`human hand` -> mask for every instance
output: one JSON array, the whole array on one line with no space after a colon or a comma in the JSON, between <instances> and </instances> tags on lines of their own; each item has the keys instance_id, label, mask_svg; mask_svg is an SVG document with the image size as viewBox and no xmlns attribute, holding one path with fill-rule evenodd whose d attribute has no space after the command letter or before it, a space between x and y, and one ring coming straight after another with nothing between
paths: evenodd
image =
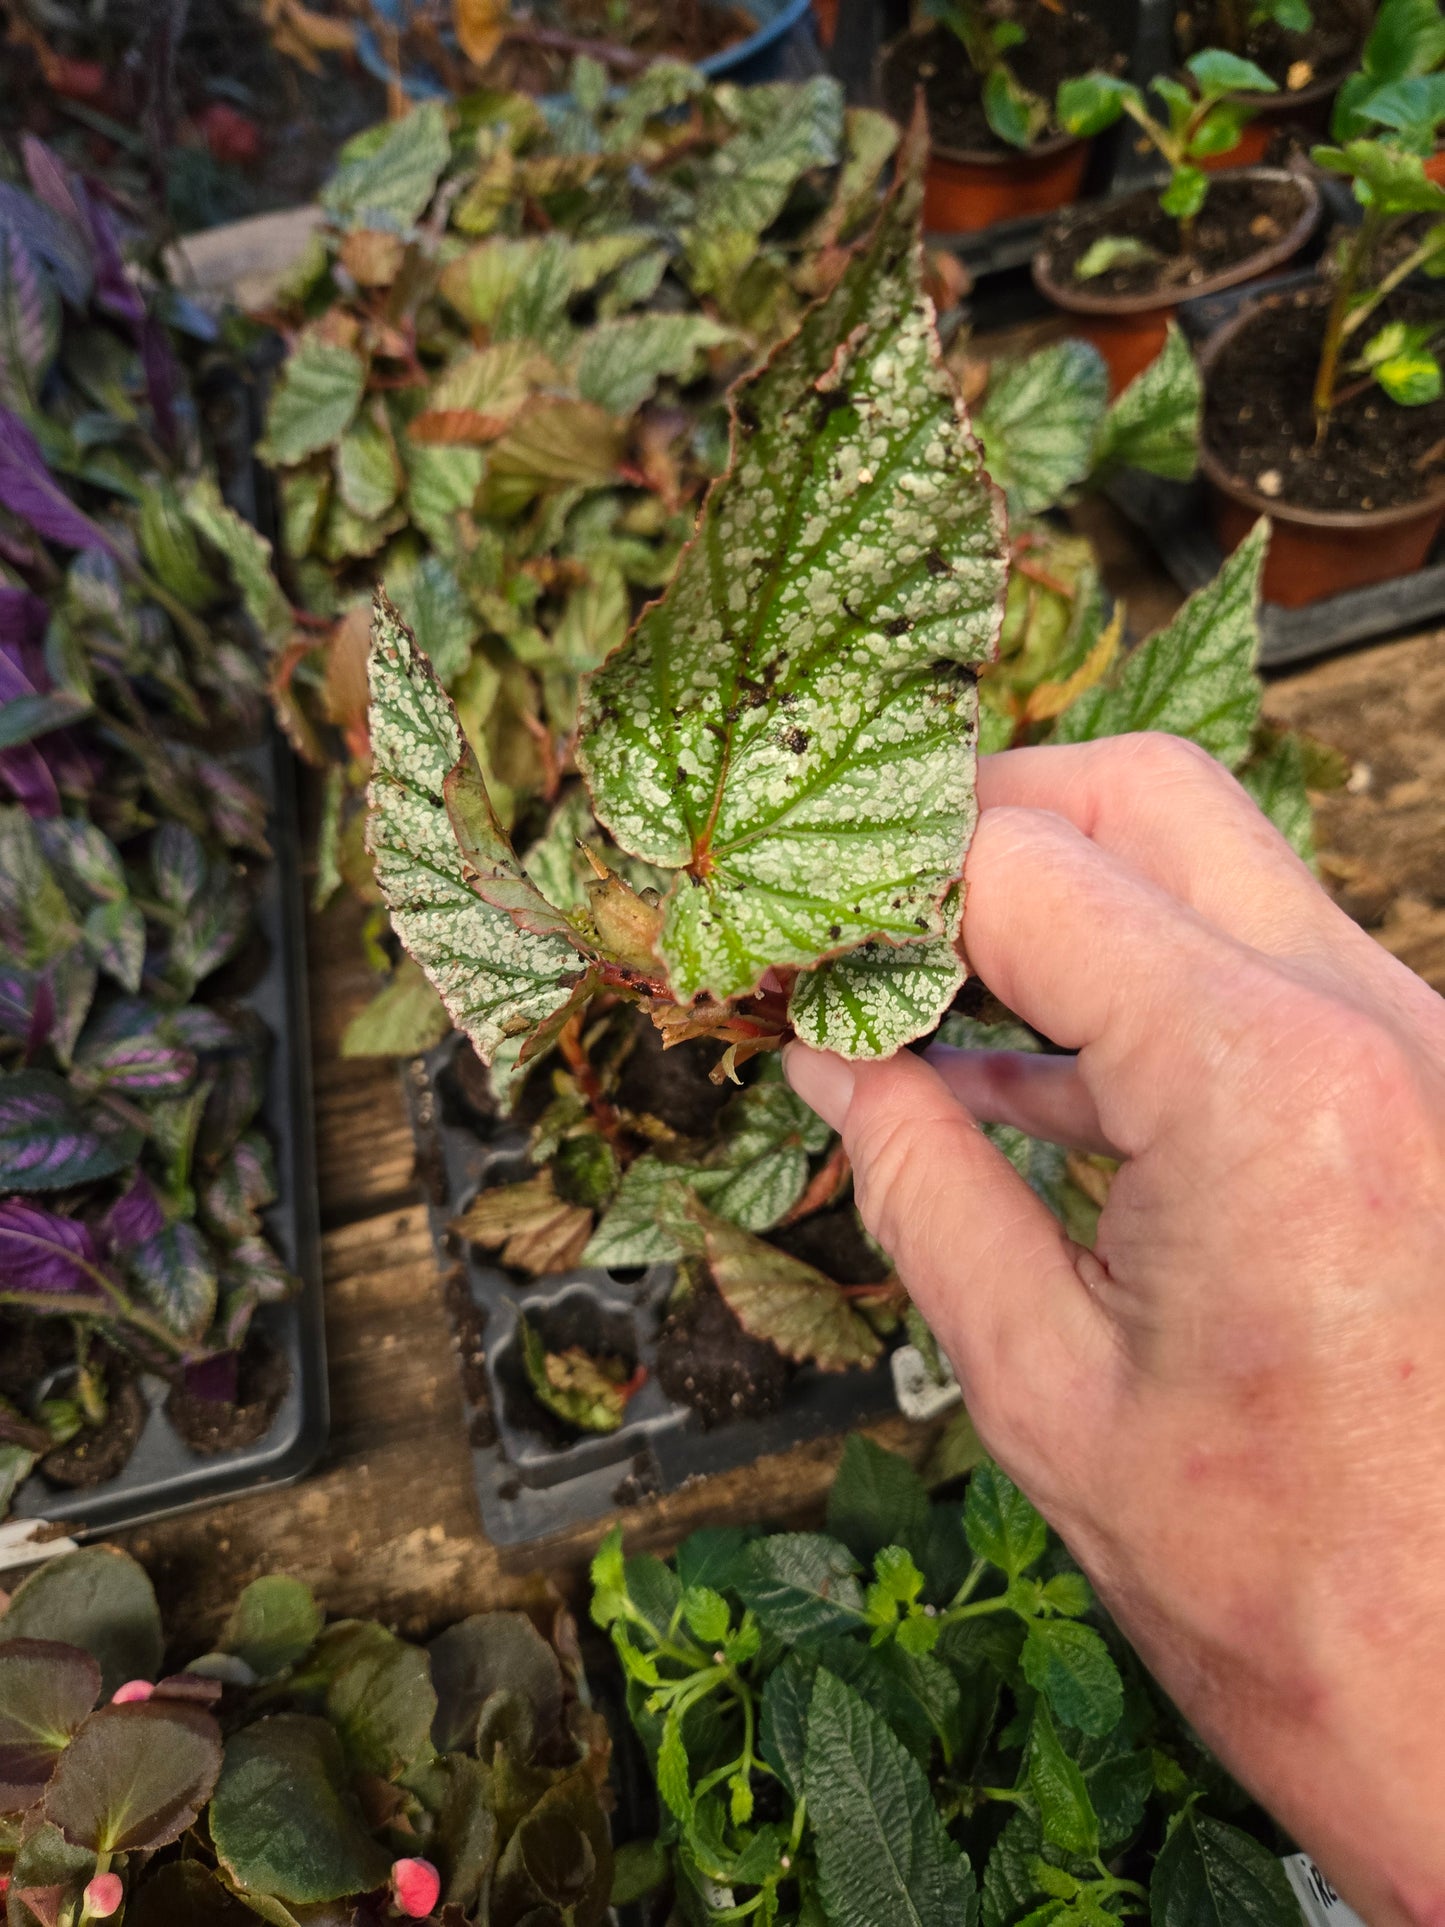
<instances>
[{"instance_id":1,"label":"human hand","mask_svg":"<svg viewBox=\"0 0 1445 1927\"><path fill-rule=\"evenodd\" d=\"M1140 1655L1213 1751L1304 1846L1373 1927L1399 1921L1445 1927L1445 1738L1440 1731L1438 1654L1445 1617L1445 1003L1342 914L1230 776L1201 751L1171 737L1139 735L1075 747L1016 750L980 763L980 822L967 859L964 942L973 967L1004 1003L1074 1057L936 1050L855 1066L792 1044L785 1069L796 1091L843 1134L861 1211L954 1363L980 1437L1061 1534ZM1092 1254L1074 1245L973 1119L1121 1157Z\"/></svg>"}]
</instances>

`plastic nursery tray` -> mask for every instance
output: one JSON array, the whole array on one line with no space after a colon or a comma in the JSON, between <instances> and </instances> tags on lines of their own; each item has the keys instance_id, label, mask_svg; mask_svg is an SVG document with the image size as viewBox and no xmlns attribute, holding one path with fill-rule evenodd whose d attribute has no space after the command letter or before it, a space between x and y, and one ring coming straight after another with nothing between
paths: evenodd
<instances>
[{"instance_id":1,"label":"plastic nursery tray","mask_svg":"<svg viewBox=\"0 0 1445 1927\"><path fill-rule=\"evenodd\" d=\"M1430 563L1419 571L1292 609L1266 602L1261 607L1261 664L1267 667L1297 663L1356 644L1435 623L1445 614L1445 538L1437 538ZM1211 529L1203 483L1197 479L1187 483L1168 482L1129 470L1107 485L1110 498L1149 538L1179 587L1191 592L1215 576L1224 554ZM1183 305L1180 320L1189 336L1201 341L1248 301L1308 284L1314 275L1294 273Z\"/></svg>"},{"instance_id":2,"label":"plastic nursery tray","mask_svg":"<svg viewBox=\"0 0 1445 1927\"><path fill-rule=\"evenodd\" d=\"M409 1089L422 1169L431 1177L430 1224L443 1266L458 1277L484 1325L486 1395L490 1410L467 1398L474 1480L485 1530L499 1544L530 1542L596 1519L625 1504L677 1488L693 1478L732 1469L814 1438L846 1430L896 1409L887 1358L869 1370L827 1375L805 1366L791 1378L780 1410L763 1417L740 1417L705 1431L695 1411L668 1398L656 1378L656 1342L675 1272L669 1263L619 1273L582 1267L526 1284L480 1256L448 1228L482 1188L526 1175L525 1133L503 1125L486 1136L457 1092L449 1067L463 1040L455 1033L412 1067ZM524 1310L545 1336L613 1353L647 1367L648 1377L629 1404L626 1422L612 1435L570 1435L535 1404L526 1385L519 1326Z\"/></svg>"},{"instance_id":3,"label":"plastic nursery tray","mask_svg":"<svg viewBox=\"0 0 1445 1927\"><path fill-rule=\"evenodd\" d=\"M241 999L262 1020L270 1042L263 1102L257 1120L274 1153L278 1200L264 1215L265 1230L301 1287L284 1303L258 1308L254 1327L278 1349L290 1368L289 1384L268 1433L254 1444L214 1454L195 1453L172 1429L162 1409L169 1384L158 1375L143 1375L139 1384L149 1412L128 1464L114 1478L92 1486L62 1489L36 1472L21 1485L12 1502L11 1519L53 1522L78 1539L125 1529L195 1506L299 1479L314 1465L326 1443L329 1422L305 970L304 905L294 773L290 752L273 729L264 743L235 758L272 800L267 834L275 855L258 866L253 916L265 959L257 980ZM270 519L249 452L257 431L255 395L249 385L231 379L202 398L223 467L224 494L232 507L263 529ZM0 1564L17 1564L37 1556L34 1542L0 1551Z\"/></svg>"}]
</instances>

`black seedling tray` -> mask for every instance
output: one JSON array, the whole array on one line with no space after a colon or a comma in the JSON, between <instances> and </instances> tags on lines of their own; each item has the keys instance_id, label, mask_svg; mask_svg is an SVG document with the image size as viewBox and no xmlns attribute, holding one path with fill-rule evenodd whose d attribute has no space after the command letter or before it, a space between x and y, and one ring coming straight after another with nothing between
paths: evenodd
<instances>
[{"instance_id":1,"label":"black seedling tray","mask_svg":"<svg viewBox=\"0 0 1445 1927\"><path fill-rule=\"evenodd\" d=\"M834 1375L803 1367L790 1379L780 1410L762 1417L740 1417L705 1431L695 1411L668 1398L656 1377L656 1343L675 1273L671 1263L615 1272L582 1266L528 1283L485 1259L450 1228L482 1188L527 1175L526 1133L505 1124L489 1127L469 1110L449 1072L463 1041L455 1032L412 1068L409 1090L422 1170L429 1175L432 1232L444 1267L458 1279L484 1323L486 1405L467 1397L475 1489L487 1535L497 1544L522 1544L592 1521L628 1503L676 1489L693 1478L732 1469L817 1437L840 1433L897 1409L886 1355L875 1367ZM546 1337L620 1356L647 1368L647 1378L630 1402L624 1424L612 1435L571 1434L536 1405L525 1382L519 1326L524 1310Z\"/></svg>"},{"instance_id":2,"label":"black seedling tray","mask_svg":"<svg viewBox=\"0 0 1445 1927\"><path fill-rule=\"evenodd\" d=\"M270 1042L264 1099L257 1121L273 1149L279 1197L265 1215L266 1232L300 1283L300 1292L284 1303L259 1307L252 1327L275 1346L290 1367L289 1385L266 1437L253 1444L214 1454L196 1453L172 1430L163 1409L169 1382L147 1373L139 1381L149 1414L129 1461L114 1478L81 1489L53 1486L37 1471L21 1485L12 1503L11 1517L64 1523L72 1537L87 1537L132 1527L181 1510L299 1478L315 1463L327 1440L328 1412L303 944L303 912L294 790L289 750L275 740L236 760L263 781L274 800L268 834L276 856L262 866L253 916L267 956L261 978L242 1000L264 1022Z\"/></svg>"},{"instance_id":3,"label":"black seedling tray","mask_svg":"<svg viewBox=\"0 0 1445 1927\"><path fill-rule=\"evenodd\" d=\"M1263 602L1260 619L1262 667L1278 667L1301 662L1360 643L1435 624L1445 613L1445 539L1438 539L1427 566L1413 573L1295 608ZM1150 538L1171 576L1182 589L1191 592L1216 576L1224 556L1211 528L1203 482L1171 483L1136 471L1125 471L1108 484L1106 492L1125 515ZM1248 302L1310 284L1314 274L1296 272L1182 305L1179 316L1186 333L1197 341L1204 339Z\"/></svg>"},{"instance_id":4,"label":"black seedling tray","mask_svg":"<svg viewBox=\"0 0 1445 1927\"><path fill-rule=\"evenodd\" d=\"M299 1479L313 1466L326 1444L329 1422L305 963L304 903L294 771L290 752L273 730L264 742L234 759L272 800L267 832L274 858L255 865L254 929L263 947L264 965L241 1001L261 1019L270 1042L263 1101L257 1120L273 1151L279 1199L264 1215L266 1232L301 1287L288 1302L258 1308L253 1328L279 1351L290 1369L290 1381L267 1435L251 1445L209 1455L195 1452L172 1430L163 1410L169 1382L148 1374L138 1381L149 1411L128 1464L113 1478L89 1487L61 1488L35 1472L14 1494L10 1517L63 1524L72 1537L85 1538L132 1527L199 1505ZM250 452L258 430L254 387L229 376L202 400L223 467L223 491L231 507L265 530L273 518Z\"/></svg>"}]
</instances>

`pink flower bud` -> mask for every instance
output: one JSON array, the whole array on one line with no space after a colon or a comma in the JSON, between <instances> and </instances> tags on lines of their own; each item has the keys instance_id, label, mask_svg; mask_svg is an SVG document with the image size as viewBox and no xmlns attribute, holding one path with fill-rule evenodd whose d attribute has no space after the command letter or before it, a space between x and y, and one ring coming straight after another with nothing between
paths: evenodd
<instances>
[{"instance_id":1,"label":"pink flower bud","mask_svg":"<svg viewBox=\"0 0 1445 1927\"><path fill-rule=\"evenodd\" d=\"M117 1913L124 1898L122 1881L118 1875L111 1871L95 1876L84 1889L84 1909L87 1915L94 1919L108 1919Z\"/></svg>"},{"instance_id":2,"label":"pink flower bud","mask_svg":"<svg viewBox=\"0 0 1445 1927\"><path fill-rule=\"evenodd\" d=\"M425 1919L434 1910L440 1895L440 1878L437 1869L424 1858L403 1858L395 1861L391 1869L391 1885L397 1907L402 1914L411 1919Z\"/></svg>"},{"instance_id":3,"label":"pink flower bud","mask_svg":"<svg viewBox=\"0 0 1445 1927\"><path fill-rule=\"evenodd\" d=\"M124 1704L148 1701L156 1690L151 1682L136 1678L119 1686L112 1697L112 1704Z\"/></svg>"}]
</instances>

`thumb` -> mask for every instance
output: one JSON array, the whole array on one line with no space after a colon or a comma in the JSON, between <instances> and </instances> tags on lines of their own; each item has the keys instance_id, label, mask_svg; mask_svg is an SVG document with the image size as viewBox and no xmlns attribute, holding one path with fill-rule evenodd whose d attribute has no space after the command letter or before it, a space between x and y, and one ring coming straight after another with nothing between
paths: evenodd
<instances>
[{"instance_id":1,"label":"thumb","mask_svg":"<svg viewBox=\"0 0 1445 1927\"><path fill-rule=\"evenodd\" d=\"M793 1042L784 1053L785 1074L796 1094L840 1133L854 1171L855 1198L866 1227L892 1257L902 1281L954 1365L973 1421L996 1457L1023 1470L1036 1456L1046 1427L1056 1424L1076 1437L1083 1401L1095 1402L1114 1346L1106 1315L1085 1282L1093 1259L1066 1240L1059 1223L922 1058L905 1050L885 1061L851 1062Z\"/></svg>"}]
</instances>

